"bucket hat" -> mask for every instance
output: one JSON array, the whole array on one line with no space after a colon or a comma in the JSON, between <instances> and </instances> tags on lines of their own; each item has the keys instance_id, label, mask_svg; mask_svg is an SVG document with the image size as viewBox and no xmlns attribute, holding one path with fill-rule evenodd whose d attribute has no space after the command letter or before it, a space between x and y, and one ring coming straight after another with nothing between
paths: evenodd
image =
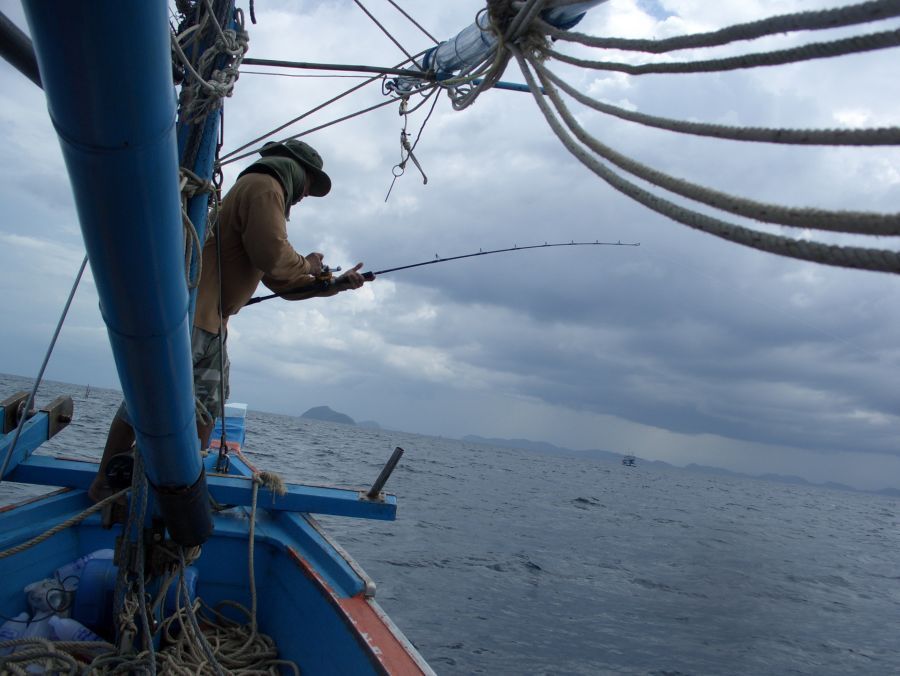
<instances>
[{"instance_id":1,"label":"bucket hat","mask_svg":"<svg viewBox=\"0 0 900 676\"><path fill-rule=\"evenodd\" d=\"M331 188L331 179L322 169L324 163L319 153L307 143L295 139L291 139L284 142L267 142L259 152L261 156L281 156L296 160L307 170L311 180L310 194L316 196L323 196L328 194Z\"/></svg>"}]
</instances>

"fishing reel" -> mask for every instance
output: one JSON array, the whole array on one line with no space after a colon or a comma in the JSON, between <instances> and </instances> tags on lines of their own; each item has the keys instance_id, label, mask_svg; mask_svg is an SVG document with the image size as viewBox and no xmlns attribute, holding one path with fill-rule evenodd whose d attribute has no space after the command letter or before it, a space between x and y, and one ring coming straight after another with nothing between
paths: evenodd
<instances>
[{"instance_id":1,"label":"fishing reel","mask_svg":"<svg viewBox=\"0 0 900 676\"><path fill-rule=\"evenodd\" d=\"M328 282L332 281L335 272L339 272L343 269L339 266L332 268L327 265L323 265L322 269L315 276L316 282Z\"/></svg>"}]
</instances>

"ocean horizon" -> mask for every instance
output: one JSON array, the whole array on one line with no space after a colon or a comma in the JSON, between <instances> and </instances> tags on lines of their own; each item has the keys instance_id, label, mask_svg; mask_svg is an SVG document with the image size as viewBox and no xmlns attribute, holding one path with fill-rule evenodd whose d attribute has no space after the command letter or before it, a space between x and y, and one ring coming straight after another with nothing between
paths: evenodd
<instances>
[{"instance_id":1,"label":"ocean horizon","mask_svg":"<svg viewBox=\"0 0 900 676\"><path fill-rule=\"evenodd\" d=\"M385 489L399 497L396 522L375 522L324 516L317 519L376 582L378 602L439 674L883 674L900 672L900 654L894 625L900 616L898 499L888 496L704 473L644 464L629 468L615 462L508 449L458 440L311 420L250 410L245 448L251 462L292 482L359 487L370 485L396 445L407 451ZM49 382L42 385L39 404L66 393L76 401L72 424L37 452L96 459L121 394L114 390ZM0 487L4 504L47 489L4 482ZM27 378L0 376L6 394L29 387Z\"/></svg>"}]
</instances>

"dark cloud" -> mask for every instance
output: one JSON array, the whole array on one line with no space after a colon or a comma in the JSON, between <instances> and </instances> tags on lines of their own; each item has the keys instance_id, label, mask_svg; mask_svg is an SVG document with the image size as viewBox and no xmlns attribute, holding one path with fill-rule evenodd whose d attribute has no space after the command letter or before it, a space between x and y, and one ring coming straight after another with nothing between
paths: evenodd
<instances>
[{"instance_id":1,"label":"dark cloud","mask_svg":"<svg viewBox=\"0 0 900 676\"><path fill-rule=\"evenodd\" d=\"M745 249L668 221L620 196L571 157L549 130L528 94L492 91L460 113L441 99L415 150L429 182L410 164L384 202L399 155L401 120L393 106L304 138L321 151L336 186L329 198L305 202L294 211L289 233L300 251L323 250L332 265L363 261L373 270L489 249L573 240L640 241L640 248L593 247L525 251L433 265L386 276L357 294L295 304L277 301L247 309L232 322L233 391L254 407L296 414L325 402L358 418L419 432L536 437L574 447L597 447L601 438L673 461L732 462L750 452L765 472L776 462L801 474L812 452L828 454L829 478L840 480L856 453L868 452L870 483L878 479L877 454L897 454L900 409L894 381L900 362L899 282L896 276L825 268ZM836 127L853 122L896 125L900 89L889 51L764 72L633 78L579 73L558 64L552 68L605 100L659 115L739 125ZM609 146L675 175L744 196L799 206L896 211L900 200L900 156L896 150L763 147L667 134L578 109L579 120ZM0 235L30 236L29 264L7 238L0 250L0 279L7 290L26 277L32 284L15 303L26 322L3 325L2 348L39 359L35 326L47 325L60 279L47 280L47 271L70 265L62 251L80 246L58 151L39 99L8 69L0 73L7 127ZM260 7L251 42L255 57L296 58L297 35L304 35L304 59L390 65L404 58L354 7L340 3L283 3ZM238 147L356 81L273 78L247 75L227 104L226 149ZM670 3L608 3L583 28L617 25L640 36L745 17L763 6L729 2L706 10ZM87 355L67 362L65 379L85 382L111 372L93 297L87 295L65 349ZM416 17L434 33L446 37L472 20L481 3L424 3ZM279 139L383 100L376 84L274 136ZM399 15L381 16L404 44L416 51L430 42ZM226 185L250 162L249 157L226 167ZM411 119L408 129L417 135L427 113L425 106ZM854 243L853 237L825 235L827 242ZM876 244L897 248L897 237ZM513 66L504 79L521 80Z\"/></svg>"}]
</instances>

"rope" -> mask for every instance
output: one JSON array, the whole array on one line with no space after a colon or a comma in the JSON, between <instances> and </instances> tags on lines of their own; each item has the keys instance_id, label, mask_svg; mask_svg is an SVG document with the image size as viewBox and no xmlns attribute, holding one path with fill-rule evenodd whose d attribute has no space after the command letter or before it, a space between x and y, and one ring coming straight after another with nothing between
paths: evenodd
<instances>
[{"instance_id":1,"label":"rope","mask_svg":"<svg viewBox=\"0 0 900 676\"><path fill-rule=\"evenodd\" d=\"M631 75L685 73L704 73L726 71L764 66L773 66L824 58L830 58L900 46L900 30L890 30L826 42L818 42L794 48L702 61L684 62L657 63L634 65L625 63L585 60L566 55L551 49L544 50L545 55L573 65L598 70L623 72Z\"/></svg>"},{"instance_id":2,"label":"rope","mask_svg":"<svg viewBox=\"0 0 900 676\"><path fill-rule=\"evenodd\" d=\"M497 21L506 21L511 8L510 0L490 0L487 9L476 14L476 24L484 30L488 29L496 36L498 43L494 50L481 62L461 72L459 77L439 82L438 86L447 89L453 108L459 111L471 106L481 93L491 88L501 77L511 57L510 53L506 46L505 35L506 31L501 29ZM482 24L481 16L487 16L487 27ZM472 85L479 77L480 81Z\"/></svg>"},{"instance_id":3,"label":"rope","mask_svg":"<svg viewBox=\"0 0 900 676\"><path fill-rule=\"evenodd\" d=\"M242 14L236 13L237 29L223 29L219 21L215 16L210 0L204 0L202 4L206 10L203 22L189 30L195 46L207 27L211 27L217 37L194 63L185 53L179 41L186 34L172 35L172 46L175 57L185 67L194 84L185 84L182 90L183 118L187 121L200 122L211 112L221 105L221 99L232 95L235 84L239 76L240 63L249 46L249 35L243 28ZM226 60L219 69L215 67L217 61L224 56Z\"/></svg>"},{"instance_id":4,"label":"rope","mask_svg":"<svg viewBox=\"0 0 900 676\"><path fill-rule=\"evenodd\" d=\"M658 54L683 49L719 46L738 41L751 40L766 36L804 30L821 30L856 25L900 16L900 0L874 0L854 5L816 11L808 11L776 16L753 22L730 26L716 31L656 40L598 37L558 29L540 19L536 20L538 27L553 39L575 42L592 47L644 52Z\"/></svg>"},{"instance_id":5,"label":"rope","mask_svg":"<svg viewBox=\"0 0 900 676\"><path fill-rule=\"evenodd\" d=\"M865 129L800 129L739 127L691 122L649 115L631 111L595 100L583 94L540 63L531 62L535 69L580 103L600 112L643 125L686 134L740 141L800 145L867 146L900 145L900 127L888 127Z\"/></svg>"},{"instance_id":6,"label":"rope","mask_svg":"<svg viewBox=\"0 0 900 676\"><path fill-rule=\"evenodd\" d=\"M260 472L253 476L253 488L248 535L248 571L251 600L251 610L233 601L227 601L219 606L237 609L248 619L244 625L227 618L218 610L205 608L200 598L189 604L187 587L181 572L177 589L178 611L163 622L161 629L167 645L165 650L157 652L157 666L166 673L204 674L208 673L249 674L280 674L283 667L299 675L300 669L292 662L278 658L277 648L271 638L259 632L256 618L258 601L255 581L254 552L258 490L260 486L266 487L275 494L283 494L286 490L284 483L276 473ZM180 572L188 565L183 549L179 550Z\"/></svg>"},{"instance_id":7,"label":"rope","mask_svg":"<svg viewBox=\"0 0 900 676\"><path fill-rule=\"evenodd\" d=\"M135 448L132 484L132 498L129 516L129 522L126 526L126 532L131 533L135 536L136 544L136 569L135 573L137 598L142 626L142 636L143 646L150 664L150 674L156 676L156 663L154 651L152 623L148 611L145 583L145 554L143 533L148 503L149 488L143 465L143 460L139 450ZM135 521L131 522L131 516L136 513Z\"/></svg>"},{"instance_id":8,"label":"rope","mask_svg":"<svg viewBox=\"0 0 900 676\"><path fill-rule=\"evenodd\" d=\"M658 213L688 226L749 247L789 257L843 267L899 273L900 269L900 254L892 251L853 247L842 247L793 239L761 232L716 219L682 207L652 194L621 177L584 151L565 131L537 89L537 84L521 52L512 46L513 52L526 79L536 102L556 135L572 154L612 187Z\"/></svg>"},{"instance_id":9,"label":"rope","mask_svg":"<svg viewBox=\"0 0 900 676\"><path fill-rule=\"evenodd\" d=\"M0 552L0 560L4 559L19 553L39 544L62 531L79 523L91 515L101 510L107 505L122 497L127 493L129 489L124 489L112 495L111 495L88 508L79 514L72 517L43 533L25 542Z\"/></svg>"},{"instance_id":10,"label":"rope","mask_svg":"<svg viewBox=\"0 0 900 676\"><path fill-rule=\"evenodd\" d=\"M871 212L832 211L819 209L785 207L780 205L755 201L712 189L677 178L629 158L604 145L585 131L570 113L554 87L538 70L538 75L544 88L564 122L580 141L600 156L624 170L661 188L718 209L766 223L837 232L883 236L900 235L900 213L886 214Z\"/></svg>"},{"instance_id":11,"label":"rope","mask_svg":"<svg viewBox=\"0 0 900 676\"><path fill-rule=\"evenodd\" d=\"M229 20L229 4L227 0L220 3L222 14L221 18L216 17L210 0L204 0L193 5L178 6L182 15L194 14L183 22L192 24L183 30L172 35L173 62L181 65L185 71L186 80L179 97L180 119L191 125L184 146L180 163L184 166L194 166L202 137L202 123L210 112L221 108L222 99L232 94L235 83L239 76L240 65L249 45L249 37L244 27L242 10L234 10L234 22L237 29L223 29L221 25ZM197 53L205 43L202 53ZM186 54L189 47L191 55Z\"/></svg>"},{"instance_id":12,"label":"rope","mask_svg":"<svg viewBox=\"0 0 900 676\"><path fill-rule=\"evenodd\" d=\"M181 197L181 209L184 232L185 272L185 278L188 289L195 289L199 284L202 271L202 245L197 230L192 221L188 212L188 203L193 197L206 193L212 195L213 213L217 212L218 203L215 198L216 192L215 185L210 181L204 180L191 170L184 167L180 167L179 181ZM191 264L196 259L197 267L192 278L190 271Z\"/></svg>"},{"instance_id":13,"label":"rope","mask_svg":"<svg viewBox=\"0 0 900 676\"><path fill-rule=\"evenodd\" d=\"M81 654L101 649L107 649L113 646L107 643L85 642L58 642L40 638L26 638L0 642L0 653L9 650L15 650L14 654L0 656L0 673L27 676L36 673L69 674L77 675L83 672L84 662L71 655L69 651ZM37 673L34 668L40 669Z\"/></svg>"}]
</instances>

